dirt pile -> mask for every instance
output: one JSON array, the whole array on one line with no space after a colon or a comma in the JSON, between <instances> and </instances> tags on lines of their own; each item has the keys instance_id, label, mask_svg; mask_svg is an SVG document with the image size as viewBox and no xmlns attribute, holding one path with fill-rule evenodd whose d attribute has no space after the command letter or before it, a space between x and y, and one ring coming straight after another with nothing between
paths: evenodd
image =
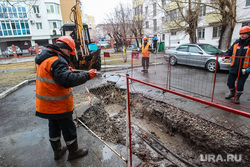
<instances>
[{"instance_id":1,"label":"dirt pile","mask_svg":"<svg viewBox=\"0 0 250 167\"><path fill-rule=\"evenodd\" d=\"M138 120L144 120L152 126L157 124L161 131L167 136L171 136L175 141L183 141L169 147L173 147L172 151L195 166L242 166L246 166L250 159L248 155L250 154L250 142L249 138L245 137L230 130L224 128L216 124L207 121L201 118L169 104L146 97L141 94L130 94L130 106L131 114L134 124ZM82 115L82 119L89 128L98 134L104 140L125 145L126 141L126 91L117 88L113 85L106 85L105 87L101 87L89 90L99 99L99 102L89 109ZM143 166L172 166L175 164L183 164L182 162L174 161L170 161L164 158L164 154L161 155L155 152L150 145L154 145L151 143L147 144L142 139L148 136L145 132L141 132L138 128L132 128L132 151L144 162ZM226 156L227 154L242 155L242 160L239 162L226 162L222 161L212 162L200 162L200 154L212 154ZM151 131L151 133L157 140L160 137ZM188 150L183 146L186 142L189 146ZM182 166L191 166L184 163ZM181 140L177 139L181 135ZM140 133L142 137L138 135Z\"/></svg>"}]
</instances>

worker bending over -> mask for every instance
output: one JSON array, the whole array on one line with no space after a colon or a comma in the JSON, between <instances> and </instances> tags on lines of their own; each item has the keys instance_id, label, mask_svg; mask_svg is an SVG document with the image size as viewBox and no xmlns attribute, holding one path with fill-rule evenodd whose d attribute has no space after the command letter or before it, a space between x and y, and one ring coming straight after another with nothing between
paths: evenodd
<instances>
[{"instance_id":1,"label":"worker bending over","mask_svg":"<svg viewBox=\"0 0 250 167\"><path fill-rule=\"evenodd\" d=\"M82 84L96 76L96 70L92 69L87 72L74 73L69 69L73 69L69 66L70 60L70 54L74 54L75 46L75 42L71 37L65 36L61 36L54 45L50 44L40 53L36 56L35 61L37 65L36 88L36 116L43 118L48 119L49 131L50 142L54 152L54 159L57 160L61 158L67 150L69 151L68 160L72 160L77 158L82 157L88 154L88 149L78 149L77 135L75 123L74 124L72 116L74 108L73 97L71 87L77 86ZM61 137L61 133L67 146L68 147L62 147L60 139Z\"/></svg>"}]
</instances>

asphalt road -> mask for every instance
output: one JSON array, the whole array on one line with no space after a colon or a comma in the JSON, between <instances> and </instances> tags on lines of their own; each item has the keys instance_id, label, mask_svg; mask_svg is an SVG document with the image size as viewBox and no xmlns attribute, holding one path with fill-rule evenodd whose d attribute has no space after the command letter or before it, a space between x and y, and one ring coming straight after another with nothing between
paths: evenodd
<instances>
[{"instance_id":1,"label":"asphalt road","mask_svg":"<svg viewBox=\"0 0 250 167\"><path fill-rule=\"evenodd\" d=\"M53 161L53 153L48 141L47 124L47 120L42 119L34 116L35 110L35 83L26 86L18 90L5 98L0 100L0 150L0 166L83 166L105 166L124 165L124 162L106 148L102 143L92 136L84 128L78 128L78 138L80 147L87 147L89 150L89 155L85 157L70 163L66 161L66 154L61 161ZM250 123L249 118L244 117L202 104L168 93L163 93L158 90L142 84L133 82L130 90L134 92L141 92L157 99L162 99L175 106L198 115L203 118L249 136ZM128 74L133 77L144 81L154 83L163 87L166 86L167 65L164 59L161 59L162 65L150 66L148 73L142 73L141 68L134 68L132 74L130 69L119 71L111 71L95 79L87 84L94 85L108 80L116 82L118 87L126 88L126 77L114 75L117 74ZM209 78L212 73L209 73L203 69L181 66L177 66L172 69L176 75L172 74L171 85L172 89L177 89L172 87L178 87L178 91L181 86L186 85L185 82L180 82L185 76L189 76L185 81L198 81L197 77L202 76ZM226 86L227 72L222 72L217 75L215 95L216 99L224 100L224 96L228 91ZM242 95L241 101L242 105L249 107L250 96L250 81L248 78L245 89L246 92ZM203 87L197 85L195 90L189 89L189 91L199 91L203 94L207 94ZM225 105L243 110L249 112L248 109L226 103ZM124 155L125 155L125 148L122 146L114 146ZM191 75L184 75L180 72L180 68L182 72L193 71ZM199 85L203 85L209 81L204 79ZM201 97L201 95L195 95L193 96ZM218 103L225 103L220 101ZM135 156L135 161L137 160Z\"/></svg>"}]
</instances>

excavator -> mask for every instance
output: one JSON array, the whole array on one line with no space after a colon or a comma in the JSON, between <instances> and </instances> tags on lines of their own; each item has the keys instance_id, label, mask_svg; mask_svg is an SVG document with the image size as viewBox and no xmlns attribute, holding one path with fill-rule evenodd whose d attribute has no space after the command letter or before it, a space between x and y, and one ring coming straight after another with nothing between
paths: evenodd
<instances>
[{"instance_id":1,"label":"excavator","mask_svg":"<svg viewBox=\"0 0 250 167\"><path fill-rule=\"evenodd\" d=\"M101 50L97 48L97 47L95 43L91 43L88 26L87 24L82 23L81 13L80 4L80 0L76 0L76 5L71 8L71 14L73 14L73 16L74 20L70 23L65 23L61 28L61 34L64 36L71 36L73 40L74 40L76 45L75 54L70 56L72 64L70 65L75 69L82 70L97 69L99 72L101 69L101 58L100 56Z\"/></svg>"}]
</instances>

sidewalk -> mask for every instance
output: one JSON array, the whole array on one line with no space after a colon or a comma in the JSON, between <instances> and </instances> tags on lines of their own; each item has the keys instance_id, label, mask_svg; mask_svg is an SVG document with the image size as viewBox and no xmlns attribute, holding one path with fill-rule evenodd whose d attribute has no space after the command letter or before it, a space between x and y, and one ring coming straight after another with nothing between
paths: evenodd
<instances>
[{"instance_id":1,"label":"sidewalk","mask_svg":"<svg viewBox=\"0 0 250 167\"><path fill-rule=\"evenodd\" d=\"M84 166L97 167L110 167L112 166L119 167L127 164L98 139L89 133L86 129L81 126L77 128L78 142L80 147L88 148L89 152L87 156L68 162L67 159L68 152L63 156L61 160L55 161L53 158L53 152L49 142L48 131L48 121L35 116L35 83L33 82L19 89L19 90L0 100L0 109L1 107L0 116L0 146L1 150L0 155L0 166L5 167L9 166L28 167L40 166L40 167L63 166L86 167ZM126 150L125 146L112 144L107 142L111 147L126 159ZM133 155L133 165L137 165L140 161L137 157ZM79 107L75 109L78 112L82 112L83 108ZM64 146L65 142L61 142Z\"/></svg>"}]
</instances>

